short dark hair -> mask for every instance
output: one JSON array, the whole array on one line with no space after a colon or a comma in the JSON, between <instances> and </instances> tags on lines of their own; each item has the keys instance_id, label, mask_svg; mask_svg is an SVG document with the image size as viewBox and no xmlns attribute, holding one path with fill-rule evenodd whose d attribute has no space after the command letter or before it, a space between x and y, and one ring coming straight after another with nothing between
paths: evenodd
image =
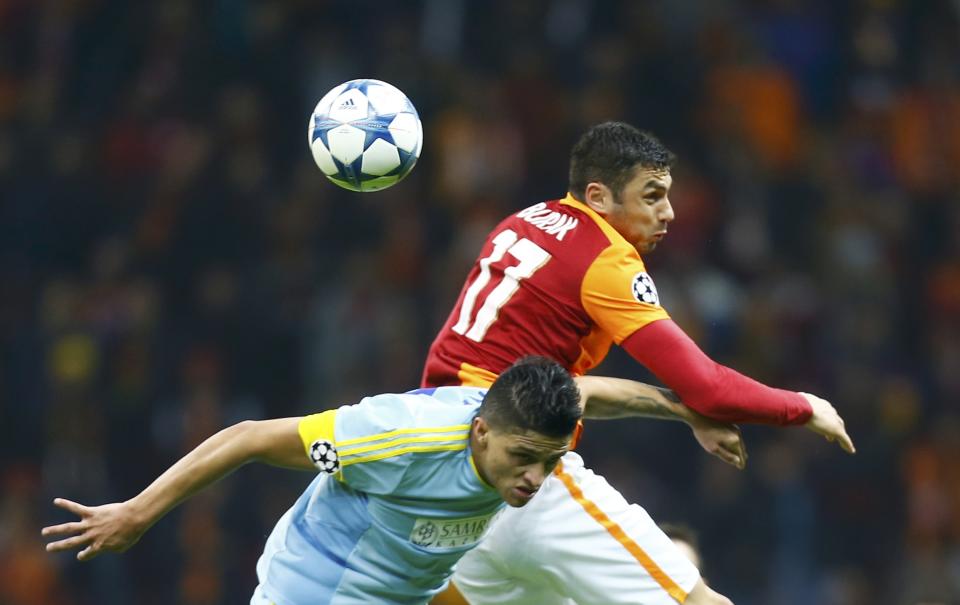
<instances>
[{"instance_id":1,"label":"short dark hair","mask_svg":"<svg viewBox=\"0 0 960 605\"><path fill-rule=\"evenodd\" d=\"M558 363L545 357L528 356L520 359L498 377L489 389L478 411L478 416L483 417L493 429L512 431L532 431L550 437L562 437L572 434L582 415L579 390L569 372Z\"/></svg>"},{"instance_id":2,"label":"short dark hair","mask_svg":"<svg viewBox=\"0 0 960 605\"><path fill-rule=\"evenodd\" d=\"M594 126L585 132L574 146L571 153L569 176L569 191L583 202L587 185L591 182L600 182L610 188L615 195L620 193L628 181L632 178L636 167L651 169L672 169L677 157L653 135L622 122L605 122Z\"/></svg>"}]
</instances>

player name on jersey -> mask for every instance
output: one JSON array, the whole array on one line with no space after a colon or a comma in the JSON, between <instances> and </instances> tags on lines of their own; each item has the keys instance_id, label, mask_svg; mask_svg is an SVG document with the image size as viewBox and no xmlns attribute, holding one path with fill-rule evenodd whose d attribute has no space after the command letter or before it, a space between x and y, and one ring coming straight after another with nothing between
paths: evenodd
<instances>
[{"instance_id":1,"label":"player name on jersey","mask_svg":"<svg viewBox=\"0 0 960 605\"><path fill-rule=\"evenodd\" d=\"M553 236L559 241L563 240L565 234L575 228L579 223L577 218L561 212L549 210L545 202L540 202L523 210L515 215L519 218Z\"/></svg>"}]
</instances>

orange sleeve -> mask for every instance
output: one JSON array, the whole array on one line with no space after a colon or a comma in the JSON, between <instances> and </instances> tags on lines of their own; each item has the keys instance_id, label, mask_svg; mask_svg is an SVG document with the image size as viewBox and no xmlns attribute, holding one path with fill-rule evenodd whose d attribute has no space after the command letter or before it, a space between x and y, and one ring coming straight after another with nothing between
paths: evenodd
<instances>
[{"instance_id":1,"label":"orange sleeve","mask_svg":"<svg viewBox=\"0 0 960 605\"><path fill-rule=\"evenodd\" d=\"M586 270L581 287L581 301L584 309L598 326L610 335L618 345L637 330L655 321L669 318L668 314L660 305L656 288L641 259L634 249L627 244L613 244L605 249Z\"/></svg>"}]
</instances>

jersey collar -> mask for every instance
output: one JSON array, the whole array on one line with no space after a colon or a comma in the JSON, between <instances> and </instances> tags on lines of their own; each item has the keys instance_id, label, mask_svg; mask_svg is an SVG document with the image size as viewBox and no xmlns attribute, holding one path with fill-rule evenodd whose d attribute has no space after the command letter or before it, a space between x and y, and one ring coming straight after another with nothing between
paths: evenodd
<instances>
[{"instance_id":1,"label":"jersey collar","mask_svg":"<svg viewBox=\"0 0 960 605\"><path fill-rule=\"evenodd\" d=\"M581 211L586 214L593 220L606 236L611 243L620 244L633 248L631 244L605 220L602 216L589 206L573 197L569 191L566 196L560 200L561 204L566 205Z\"/></svg>"},{"instance_id":2,"label":"jersey collar","mask_svg":"<svg viewBox=\"0 0 960 605\"><path fill-rule=\"evenodd\" d=\"M472 448L468 448L469 453L468 458L469 464L476 478L481 485L485 488L491 490L496 489L484 480L480 474L475 462L472 451Z\"/></svg>"}]
</instances>

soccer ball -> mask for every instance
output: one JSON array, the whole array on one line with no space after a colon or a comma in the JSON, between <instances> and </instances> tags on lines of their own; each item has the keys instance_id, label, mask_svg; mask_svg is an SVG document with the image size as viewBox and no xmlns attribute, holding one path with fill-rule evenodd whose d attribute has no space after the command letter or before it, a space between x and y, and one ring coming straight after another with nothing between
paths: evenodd
<instances>
[{"instance_id":1,"label":"soccer ball","mask_svg":"<svg viewBox=\"0 0 960 605\"><path fill-rule=\"evenodd\" d=\"M329 91L317 104L310 118L308 128L308 140L316 165L335 184L353 191L376 191L392 186L409 174L419 157L422 144L422 126L416 109L403 92L388 83L371 79L358 79L346 82Z\"/></svg>"},{"instance_id":2,"label":"soccer ball","mask_svg":"<svg viewBox=\"0 0 960 605\"><path fill-rule=\"evenodd\" d=\"M334 474L339 470L340 466L339 456L335 447L330 441L319 439L311 444L309 456L315 467L320 471L329 474Z\"/></svg>"}]
</instances>

